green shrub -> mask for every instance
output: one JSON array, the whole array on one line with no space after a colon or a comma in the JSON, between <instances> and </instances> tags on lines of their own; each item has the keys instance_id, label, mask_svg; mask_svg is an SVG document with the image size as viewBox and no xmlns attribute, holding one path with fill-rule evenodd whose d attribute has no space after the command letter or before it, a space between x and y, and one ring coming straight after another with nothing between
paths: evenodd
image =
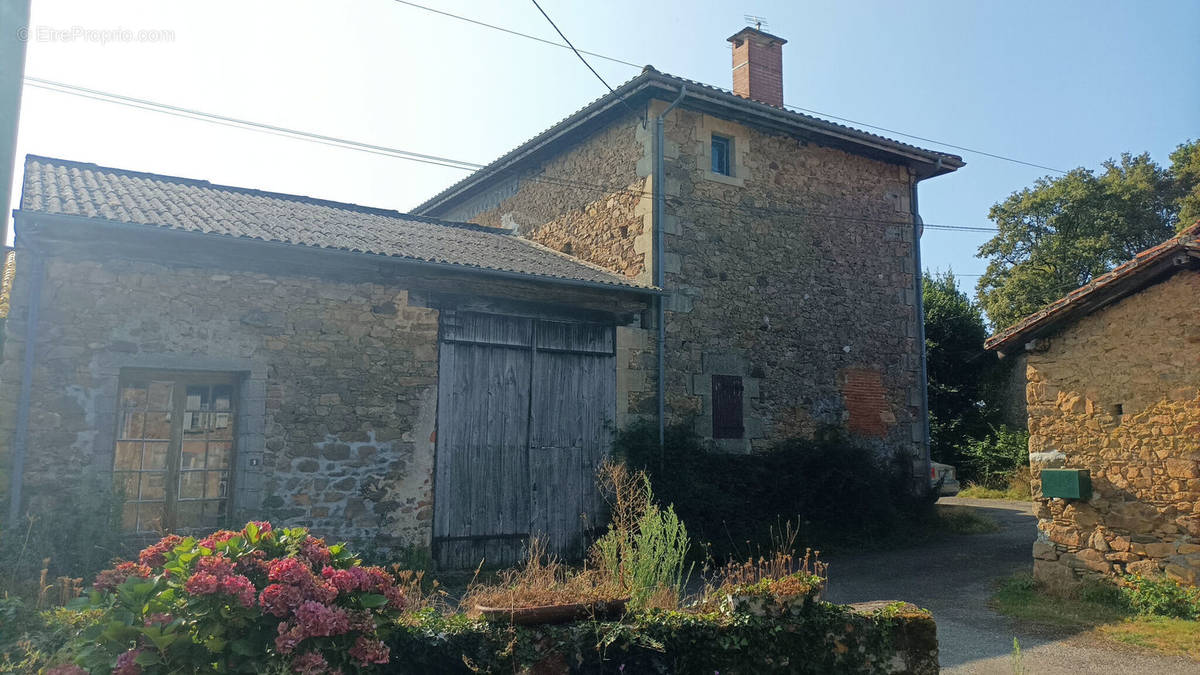
<instances>
[{"instance_id":1,"label":"green shrub","mask_svg":"<svg viewBox=\"0 0 1200 675\"><path fill-rule=\"evenodd\" d=\"M800 525L799 547L875 539L893 535L915 521L926 521L933 517L930 495L913 489L911 462L905 456L882 456L876 451L856 444L835 433L825 433L813 440L786 440L763 452L746 455L707 451L696 436L685 428L669 428L664 447L660 450L655 426L640 423L618 433L614 446L614 455L636 469L646 470L658 499L672 505L692 536L709 544L711 554L720 561L750 555L770 545L771 527L796 518Z\"/></svg>"},{"instance_id":2,"label":"green shrub","mask_svg":"<svg viewBox=\"0 0 1200 675\"><path fill-rule=\"evenodd\" d=\"M1013 477L1023 467L1027 467L1029 463L1028 447L1029 437L1027 432L1002 426L992 428L991 433L983 439L969 442L961 450L974 483L988 489L1005 490Z\"/></svg>"},{"instance_id":3,"label":"green shrub","mask_svg":"<svg viewBox=\"0 0 1200 675\"><path fill-rule=\"evenodd\" d=\"M241 532L220 531L202 539L173 535L142 551L137 562L124 562L99 574L88 597L79 601L75 607L100 613L100 617L69 644L73 662L92 673L105 673L252 672L290 668L295 672L320 672L341 667L354 672L390 661L388 649L380 639L388 631L406 602L393 577L379 567L365 567L341 545L327 546L302 528L274 530L268 523L249 523Z\"/></svg>"},{"instance_id":4,"label":"green shrub","mask_svg":"<svg viewBox=\"0 0 1200 675\"><path fill-rule=\"evenodd\" d=\"M1190 620L1200 620L1200 588L1185 586L1167 578L1150 578L1133 575L1129 575L1124 578L1127 583L1121 587L1121 595L1129 607L1138 614L1160 616Z\"/></svg>"},{"instance_id":5,"label":"green shrub","mask_svg":"<svg viewBox=\"0 0 1200 675\"><path fill-rule=\"evenodd\" d=\"M524 627L426 611L405 617L400 628L387 639L398 659L390 672L418 674L568 672L588 675L606 673L671 673L689 675L785 673L795 675L816 675L884 672L899 659L911 673L936 672L936 631L931 617L912 608L889 608L865 615L841 606L818 602L797 602L786 612L719 611L707 613L653 610L630 613L621 622L589 621Z\"/></svg>"},{"instance_id":6,"label":"green shrub","mask_svg":"<svg viewBox=\"0 0 1200 675\"><path fill-rule=\"evenodd\" d=\"M31 513L16 523L6 523L0 534L0 593L36 600L42 591L39 578L55 579L59 577L90 578L117 558L127 553L127 544L119 530L119 513L123 498L112 489L111 483L98 478L85 479L77 498L55 500L53 508ZM86 532L88 536L64 536L63 532Z\"/></svg>"},{"instance_id":7,"label":"green shrub","mask_svg":"<svg viewBox=\"0 0 1200 675\"><path fill-rule=\"evenodd\" d=\"M602 572L630 594L632 606L640 608L652 604L675 608L683 594L690 570L686 562L692 545L685 526L670 505L664 508L656 503L649 477L643 472L630 473L623 464L607 463L601 470L601 486L610 496L611 516L607 531L592 545L591 558Z\"/></svg>"}]
</instances>

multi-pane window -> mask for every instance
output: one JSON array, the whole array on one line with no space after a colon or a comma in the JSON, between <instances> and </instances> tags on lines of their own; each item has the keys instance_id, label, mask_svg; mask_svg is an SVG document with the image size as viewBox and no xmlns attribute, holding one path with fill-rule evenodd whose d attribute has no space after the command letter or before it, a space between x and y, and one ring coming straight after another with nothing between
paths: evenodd
<instances>
[{"instance_id":1,"label":"multi-pane window","mask_svg":"<svg viewBox=\"0 0 1200 675\"><path fill-rule=\"evenodd\" d=\"M718 174L732 177L731 166L732 139L714 134L711 140L711 150L712 172Z\"/></svg>"},{"instance_id":2,"label":"multi-pane window","mask_svg":"<svg viewBox=\"0 0 1200 675\"><path fill-rule=\"evenodd\" d=\"M741 376L719 375L712 375L713 439L741 439L744 435L743 410L743 385Z\"/></svg>"},{"instance_id":3,"label":"multi-pane window","mask_svg":"<svg viewBox=\"0 0 1200 675\"><path fill-rule=\"evenodd\" d=\"M235 382L232 376L207 374L147 374L122 377L116 449L113 470L116 489L123 494L122 529L131 532L151 532L217 528L223 524L227 513L234 450Z\"/></svg>"}]
</instances>

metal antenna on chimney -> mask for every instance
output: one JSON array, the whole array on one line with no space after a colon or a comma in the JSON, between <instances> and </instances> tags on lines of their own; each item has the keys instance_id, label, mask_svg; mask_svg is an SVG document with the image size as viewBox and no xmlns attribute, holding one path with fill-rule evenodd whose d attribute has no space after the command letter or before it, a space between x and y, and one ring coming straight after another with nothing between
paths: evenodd
<instances>
[{"instance_id":1,"label":"metal antenna on chimney","mask_svg":"<svg viewBox=\"0 0 1200 675\"><path fill-rule=\"evenodd\" d=\"M744 20L749 24L754 24L757 31L758 30L762 30L768 25L765 17L752 15L744 15Z\"/></svg>"}]
</instances>

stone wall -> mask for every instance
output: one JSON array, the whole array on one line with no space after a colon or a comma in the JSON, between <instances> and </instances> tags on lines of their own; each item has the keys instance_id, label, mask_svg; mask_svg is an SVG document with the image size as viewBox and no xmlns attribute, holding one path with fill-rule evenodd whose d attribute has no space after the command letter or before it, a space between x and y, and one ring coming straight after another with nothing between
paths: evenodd
<instances>
[{"instance_id":1,"label":"stone wall","mask_svg":"<svg viewBox=\"0 0 1200 675\"><path fill-rule=\"evenodd\" d=\"M438 298L459 298L486 312L490 302L528 301L538 306L602 312L624 303L607 293L417 270L405 273L357 258L351 265L322 263L337 255L306 252L305 259L243 261L246 244L219 239L213 257L230 264L161 263L108 257L109 251L80 251L60 244L46 263L39 322L23 493L28 510L35 513L87 484L83 478L112 470L118 379L124 368L233 372L243 377L237 423L237 460L233 481L234 519L246 517L309 527L322 534L387 548L428 546L431 535L438 364ZM30 255L20 254L1 372L0 458L9 465L26 325ZM193 245L186 255L199 259L203 247Z\"/></svg>"},{"instance_id":2,"label":"stone wall","mask_svg":"<svg viewBox=\"0 0 1200 675\"><path fill-rule=\"evenodd\" d=\"M1167 280L1079 320L1039 344L1039 349L1028 354L1027 379L1031 461L1039 536L1034 546L1035 574L1047 582L1062 583L1088 575L1165 572L1170 577L1195 585L1200 571L1200 314L1196 310L1196 298L1200 296L1200 272L1182 270ZM1064 467L1090 470L1094 497L1086 502L1041 498L1040 469Z\"/></svg>"},{"instance_id":3,"label":"stone wall","mask_svg":"<svg viewBox=\"0 0 1200 675\"><path fill-rule=\"evenodd\" d=\"M920 441L919 345L916 336L910 203L911 178L906 168L768 133L684 109L675 109L666 120L667 149L666 288L672 293L667 308L667 403L672 421L694 418L699 434L712 435L711 374L743 376L746 439L718 442L729 450L750 450L785 436L808 436L825 424L840 427L877 446L910 450L923 463ZM709 149L713 133L733 140L733 176L712 173Z\"/></svg>"},{"instance_id":4,"label":"stone wall","mask_svg":"<svg viewBox=\"0 0 1200 675\"><path fill-rule=\"evenodd\" d=\"M521 236L645 283L651 282L650 187L644 175L637 172L638 163L647 153L648 138L642 128L641 119L628 115L586 138L568 150L522 172L514 185L504 182L492 190L498 193L495 199L483 199L446 212L445 216L489 226L514 228Z\"/></svg>"}]
</instances>

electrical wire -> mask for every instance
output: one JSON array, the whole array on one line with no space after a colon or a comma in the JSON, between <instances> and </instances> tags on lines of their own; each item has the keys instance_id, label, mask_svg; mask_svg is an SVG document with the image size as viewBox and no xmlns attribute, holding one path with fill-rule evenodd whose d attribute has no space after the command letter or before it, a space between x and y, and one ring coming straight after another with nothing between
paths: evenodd
<instances>
[{"instance_id":1,"label":"electrical wire","mask_svg":"<svg viewBox=\"0 0 1200 675\"><path fill-rule=\"evenodd\" d=\"M234 127L264 132L280 136L362 151L413 161L472 171L482 168L482 164L457 160L330 136L216 114L79 86L30 76L23 78L29 86L121 105Z\"/></svg>"},{"instance_id":2,"label":"electrical wire","mask_svg":"<svg viewBox=\"0 0 1200 675\"><path fill-rule=\"evenodd\" d=\"M473 171L484 167L472 162L355 141L211 113L49 80L27 76L26 84L46 90L178 117L331 146L460 170ZM690 196L686 197L672 196L667 199L682 203L747 212L888 225L909 226L910 222L814 211L802 209L759 206L719 199ZM517 181L527 181L606 194L626 194L639 197L652 197L652 192L634 187L595 184L563 176L543 175L518 177ZM930 230L973 232L995 232L994 228L926 223L924 227Z\"/></svg>"},{"instance_id":3,"label":"electrical wire","mask_svg":"<svg viewBox=\"0 0 1200 675\"><path fill-rule=\"evenodd\" d=\"M481 21L404 0L392 0L396 3L406 5L426 11L502 32L536 41L547 45L566 49L571 48L567 45L533 35L517 31ZM639 69L643 66L624 60L584 50L575 50L586 55Z\"/></svg>"},{"instance_id":4,"label":"electrical wire","mask_svg":"<svg viewBox=\"0 0 1200 675\"><path fill-rule=\"evenodd\" d=\"M884 132L991 158L1049 171L1065 175L1067 171L1015 158L908 133L839 116L824 112L784 103L784 107L790 109ZM517 31L405 0L392 0L398 3L465 22L557 47L571 49L579 56L580 53L639 69L643 66L621 59L593 52L575 49L572 45L559 43ZM726 92L731 90L702 82L706 86Z\"/></svg>"}]
</instances>

